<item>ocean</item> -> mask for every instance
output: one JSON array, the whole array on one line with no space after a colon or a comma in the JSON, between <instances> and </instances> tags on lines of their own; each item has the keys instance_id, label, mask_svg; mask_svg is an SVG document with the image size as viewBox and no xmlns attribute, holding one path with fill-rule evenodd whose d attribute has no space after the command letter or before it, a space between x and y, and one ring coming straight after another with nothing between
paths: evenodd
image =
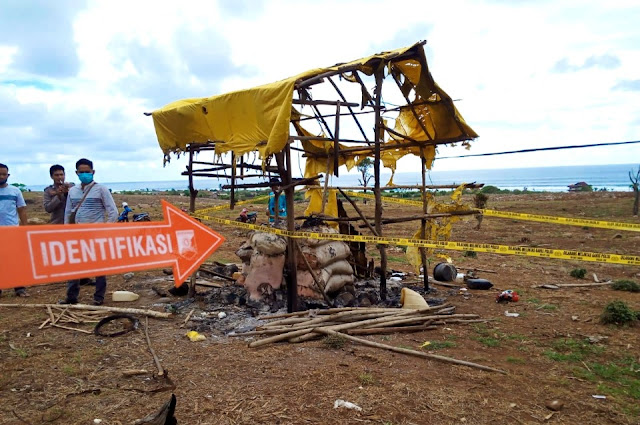
<instances>
[{"instance_id":1,"label":"ocean","mask_svg":"<svg viewBox=\"0 0 640 425\"><path fill-rule=\"evenodd\" d=\"M612 191L630 191L628 173L631 169L637 169L638 164L617 164L611 165L569 166L526 168L442 171L438 170L429 172L427 179L428 184L445 185L475 182L496 186L502 189L538 191L563 192L567 190L568 185L583 181L591 185L595 189L604 189ZM113 191L118 192L130 190L184 190L188 188L188 182L186 176L183 180L169 181L123 182L111 182L103 183ZM398 185L409 185L421 183L420 173L396 172L393 182ZM209 189L218 189L220 185L227 184L223 179L194 179L195 188L202 190ZM344 174L338 178L333 180L332 185L358 186L358 174ZM34 191L42 191L49 183L41 185L31 185L27 188ZM386 184L391 174L387 172L381 175L381 184Z\"/></svg>"}]
</instances>

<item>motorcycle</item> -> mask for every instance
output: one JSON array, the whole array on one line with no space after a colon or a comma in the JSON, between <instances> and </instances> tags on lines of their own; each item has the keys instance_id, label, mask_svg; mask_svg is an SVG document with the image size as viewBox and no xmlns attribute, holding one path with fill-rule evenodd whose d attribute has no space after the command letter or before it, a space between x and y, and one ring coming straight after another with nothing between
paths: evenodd
<instances>
[{"instance_id":1,"label":"motorcycle","mask_svg":"<svg viewBox=\"0 0 640 425\"><path fill-rule=\"evenodd\" d=\"M252 223L252 224L256 223L258 213L256 212L248 212L248 210L247 209L243 209L239 216L236 219L236 221L244 223Z\"/></svg>"},{"instance_id":2,"label":"motorcycle","mask_svg":"<svg viewBox=\"0 0 640 425\"><path fill-rule=\"evenodd\" d=\"M148 213L139 213L133 215L133 222L147 222L151 221L150 217Z\"/></svg>"}]
</instances>

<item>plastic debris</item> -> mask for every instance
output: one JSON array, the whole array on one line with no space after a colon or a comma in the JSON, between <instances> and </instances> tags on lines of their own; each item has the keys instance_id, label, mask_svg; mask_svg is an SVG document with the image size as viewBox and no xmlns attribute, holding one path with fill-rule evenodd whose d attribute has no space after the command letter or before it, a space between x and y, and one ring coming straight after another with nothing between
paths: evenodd
<instances>
[{"instance_id":1,"label":"plastic debris","mask_svg":"<svg viewBox=\"0 0 640 425\"><path fill-rule=\"evenodd\" d=\"M593 398L598 399L605 399L608 398L604 395L592 395Z\"/></svg>"},{"instance_id":2,"label":"plastic debris","mask_svg":"<svg viewBox=\"0 0 640 425\"><path fill-rule=\"evenodd\" d=\"M400 303L404 309L420 309L429 307L426 301L419 293L405 287L401 291Z\"/></svg>"},{"instance_id":3,"label":"plastic debris","mask_svg":"<svg viewBox=\"0 0 640 425\"><path fill-rule=\"evenodd\" d=\"M518 293L512 290L505 290L496 296L496 302L516 302L520 299Z\"/></svg>"},{"instance_id":4,"label":"plastic debris","mask_svg":"<svg viewBox=\"0 0 640 425\"><path fill-rule=\"evenodd\" d=\"M217 316L219 320L220 319L223 319L227 317L227 314L224 312L219 312Z\"/></svg>"},{"instance_id":5,"label":"plastic debris","mask_svg":"<svg viewBox=\"0 0 640 425\"><path fill-rule=\"evenodd\" d=\"M419 347L422 348L429 346L431 343L430 341L426 341Z\"/></svg>"},{"instance_id":6,"label":"plastic debris","mask_svg":"<svg viewBox=\"0 0 640 425\"><path fill-rule=\"evenodd\" d=\"M203 335L199 333L196 331L190 331L186 333L186 336L193 342L202 341L206 339L205 335Z\"/></svg>"},{"instance_id":7,"label":"plastic debris","mask_svg":"<svg viewBox=\"0 0 640 425\"><path fill-rule=\"evenodd\" d=\"M102 419L99 419L97 418L93 420L93 423L96 424L100 424L102 423Z\"/></svg>"},{"instance_id":8,"label":"plastic debris","mask_svg":"<svg viewBox=\"0 0 640 425\"><path fill-rule=\"evenodd\" d=\"M506 317L519 317L520 315L519 313L513 312L505 311L505 313L504 313Z\"/></svg>"},{"instance_id":9,"label":"plastic debris","mask_svg":"<svg viewBox=\"0 0 640 425\"><path fill-rule=\"evenodd\" d=\"M126 302L135 301L139 299L139 295L133 292L129 291L114 291L112 295L112 300L115 302Z\"/></svg>"},{"instance_id":10,"label":"plastic debris","mask_svg":"<svg viewBox=\"0 0 640 425\"><path fill-rule=\"evenodd\" d=\"M334 409L343 408L351 409L354 410L358 411L362 411L362 408L355 404L341 399L337 399L334 403Z\"/></svg>"},{"instance_id":11,"label":"plastic debris","mask_svg":"<svg viewBox=\"0 0 640 425\"><path fill-rule=\"evenodd\" d=\"M388 279L391 281L399 282L403 280L402 277L394 276L393 276Z\"/></svg>"}]
</instances>

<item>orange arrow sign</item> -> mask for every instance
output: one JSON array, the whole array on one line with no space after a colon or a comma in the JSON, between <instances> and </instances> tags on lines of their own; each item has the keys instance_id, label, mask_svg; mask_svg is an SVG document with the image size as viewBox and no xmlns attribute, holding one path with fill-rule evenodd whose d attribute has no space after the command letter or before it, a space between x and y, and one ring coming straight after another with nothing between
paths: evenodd
<instances>
[{"instance_id":1,"label":"orange arrow sign","mask_svg":"<svg viewBox=\"0 0 640 425\"><path fill-rule=\"evenodd\" d=\"M224 241L223 237L163 200L162 205L165 218L163 222L131 223L120 224L110 223L63 225L0 227L0 290L19 286L25 286L146 269L173 266L175 285L182 284Z\"/></svg>"}]
</instances>

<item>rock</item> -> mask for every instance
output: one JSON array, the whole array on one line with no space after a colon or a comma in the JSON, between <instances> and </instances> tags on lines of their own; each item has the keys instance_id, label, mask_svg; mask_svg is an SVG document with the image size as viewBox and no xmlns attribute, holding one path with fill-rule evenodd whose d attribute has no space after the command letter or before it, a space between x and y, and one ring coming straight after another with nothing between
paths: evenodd
<instances>
[{"instance_id":1,"label":"rock","mask_svg":"<svg viewBox=\"0 0 640 425\"><path fill-rule=\"evenodd\" d=\"M33 218L29 218L27 221L28 224L39 225L45 224L49 223L46 220L38 218L39 217L31 217Z\"/></svg>"},{"instance_id":2,"label":"rock","mask_svg":"<svg viewBox=\"0 0 640 425\"><path fill-rule=\"evenodd\" d=\"M588 336L588 339L589 343L594 344L596 344L605 340L609 338L606 336L600 336L596 335L594 336Z\"/></svg>"},{"instance_id":3,"label":"rock","mask_svg":"<svg viewBox=\"0 0 640 425\"><path fill-rule=\"evenodd\" d=\"M615 234L612 238L613 239L620 239L622 238L622 234L618 233L619 234Z\"/></svg>"},{"instance_id":4,"label":"rock","mask_svg":"<svg viewBox=\"0 0 640 425\"><path fill-rule=\"evenodd\" d=\"M355 300L355 299L354 295L349 292L344 291L346 292L341 292L335 299L335 303L336 307L347 307L352 306Z\"/></svg>"},{"instance_id":5,"label":"rock","mask_svg":"<svg viewBox=\"0 0 640 425\"><path fill-rule=\"evenodd\" d=\"M574 315L572 316L571 317L572 321L577 321L579 320L579 316Z\"/></svg>"},{"instance_id":6,"label":"rock","mask_svg":"<svg viewBox=\"0 0 640 425\"><path fill-rule=\"evenodd\" d=\"M563 409L564 405L563 401L557 400L550 400L545 402L545 406L549 409L553 411L559 411Z\"/></svg>"},{"instance_id":7,"label":"rock","mask_svg":"<svg viewBox=\"0 0 640 425\"><path fill-rule=\"evenodd\" d=\"M127 281L131 280L134 276L134 273L130 272L123 274L123 277L126 282Z\"/></svg>"},{"instance_id":8,"label":"rock","mask_svg":"<svg viewBox=\"0 0 640 425\"><path fill-rule=\"evenodd\" d=\"M357 299L358 301L358 305L361 307L368 307L372 305L371 299L369 298L368 294L364 293L360 293L362 294L359 294Z\"/></svg>"},{"instance_id":9,"label":"rock","mask_svg":"<svg viewBox=\"0 0 640 425\"><path fill-rule=\"evenodd\" d=\"M173 275L173 270L168 268L166 268L161 271L166 275Z\"/></svg>"}]
</instances>

